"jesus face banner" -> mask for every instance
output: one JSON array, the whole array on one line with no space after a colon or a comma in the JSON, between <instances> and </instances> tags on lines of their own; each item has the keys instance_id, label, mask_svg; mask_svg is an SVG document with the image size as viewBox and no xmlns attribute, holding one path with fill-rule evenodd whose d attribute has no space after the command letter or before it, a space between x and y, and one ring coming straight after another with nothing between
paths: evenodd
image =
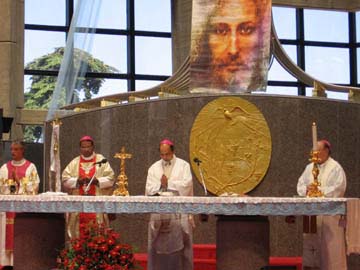
<instances>
[{"instance_id":1,"label":"jesus face banner","mask_svg":"<svg viewBox=\"0 0 360 270\"><path fill-rule=\"evenodd\" d=\"M266 90L267 74L269 59L271 15L271 0L194 0L193 5L192 26L190 72L190 90L192 93L207 92L223 92L227 93L248 92L258 90Z\"/></svg>"}]
</instances>

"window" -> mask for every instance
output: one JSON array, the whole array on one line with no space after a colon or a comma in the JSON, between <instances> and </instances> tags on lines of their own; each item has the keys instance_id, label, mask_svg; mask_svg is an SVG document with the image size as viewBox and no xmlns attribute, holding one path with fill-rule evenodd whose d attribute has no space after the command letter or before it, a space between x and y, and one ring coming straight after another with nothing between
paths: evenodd
<instances>
[{"instance_id":1,"label":"window","mask_svg":"<svg viewBox=\"0 0 360 270\"><path fill-rule=\"evenodd\" d=\"M348 95L347 93L343 93L331 91L325 91L327 98L332 99L344 100L348 100ZM306 87L306 96L312 96L313 87Z\"/></svg>"},{"instance_id":2,"label":"window","mask_svg":"<svg viewBox=\"0 0 360 270\"><path fill-rule=\"evenodd\" d=\"M272 10L273 19L276 31L277 34L279 39L296 39L296 9L294 8L287 8L273 7Z\"/></svg>"},{"instance_id":3,"label":"window","mask_svg":"<svg viewBox=\"0 0 360 270\"><path fill-rule=\"evenodd\" d=\"M356 37L357 42L360 42L360 12L356 12L356 33L357 39Z\"/></svg>"},{"instance_id":4,"label":"window","mask_svg":"<svg viewBox=\"0 0 360 270\"><path fill-rule=\"evenodd\" d=\"M93 34L94 36L93 42L92 55L96 58L102 61L106 64L116 69L115 73L123 73L123 74L128 72L127 67L127 47L126 36L116 35L97 34Z\"/></svg>"},{"instance_id":5,"label":"window","mask_svg":"<svg viewBox=\"0 0 360 270\"><path fill-rule=\"evenodd\" d=\"M149 89L158 85L163 82L161 81L155 80L153 81L140 80L136 81L136 89L139 90L144 90Z\"/></svg>"},{"instance_id":6,"label":"window","mask_svg":"<svg viewBox=\"0 0 360 270\"><path fill-rule=\"evenodd\" d=\"M349 84L349 50L345 48L335 48L319 47L307 46L305 49L305 55L306 71L310 74L316 78L325 82L343 84Z\"/></svg>"},{"instance_id":7,"label":"window","mask_svg":"<svg viewBox=\"0 0 360 270\"><path fill-rule=\"evenodd\" d=\"M144 90L162 82L172 74L171 23L171 0L101 0L92 46L91 56L114 68L109 72L88 72L86 76L100 78L104 80L98 93L94 97L134 90ZM333 11L299 9L284 7L273 7L273 18L276 30L281 42L291 59L312 76L327 82L359 87L360 78L360 12L352 13ZM25 0L25 92L31 87L31 76L35 75L44 76L57 76L58 66L34 65L28 67L29 63L40 57L54 52L56 48L64 47L71 20L78 0ZM306 86L299 82L285 70L274 59L268 77L269 92L276 92L274 88L279 87L279 92L284 93L288 90L281 89L292 89L291 94L296 88L298 94L307 95ZM356 36L355 42L350 36ZM358 55L352 59L351 55ZM357 72L351 72L357 68ZM351 60L356 58L356 62Z\"/></svg>"},{"instance_id":8,"label":"window","mask_svg":"<svg viewBox=\"0 0 360 270\"><path fill-rule=\"evenodd\" d=\"M99 28L110 29L125 29L127 28L126 24L127 20L126 13L126 0L108 0L104 1L101 1L101 5L100 10L98 17L97 27Z\"/></svg>"},{"instance_id":9,"label":"window","mask_svg":"<svg viewBox=\"0 0 360 270\"><path fill-rule=\"evenodd\" d=\"M304 22L305 36L305 40L314 41L340 42L349 42L349 32L348 17L348 13L344 12L331 11L315 10L304 10Z\"/></svg>"},{"instance_id":10,"label":"window","mask_svg":"<svg viewBox=\"0 0 360 270\"><path fill-rule=\"evenodd\" d=\"M273 7L273 21L280 41L293 61L297 62L298 66L314 77L325 82L359 87L360 65L359 49L360 31L360 12L352 13L333 11L298 9L278 7ZM269 72L269 78L268 85L272 87L267 92L274 92L273 87L297 86L299 95L311 95L310 88L293 79L275 60ZM339 93L328 91L328 98L334 98L345 99L347 93ZM354 55L357 55L356 63L352 60ZM357 69L357 73L352 71Z\"/></svg>"},{"instance_id":11,"label":"window","mask_svg":"<svg viewBox=\"0 0 360 270\"><path fill-rule=\"evenodd\" d=\"M93 96L94 98L96 97L100 97L114 94L115 93L122 93L127 92L127 81L124 79L104 79L104 80L98 93Z\"/></svg>"},{"instance_id":12,"label":"window","mask_svg":"<svg viewBox=\"0 0 360 270\"><path fill-rule=\"evenodd\" d=\"M65 46L65 33L61 32L46 31L34 30L25 30L25 42L24 51L25 57L24 62L26 66L35 59L37 59L46 55L54 52L56 48ZM50 68L45 64L43 65L37 65L39 70L59 70L60 65L55 68ZM26 67L30 70L35 70L35 67ZM58 61L61 62L61 60Z\"/></svg>"},{"instance_id":13,"label":"window","mask_svg":"<svg viewBox=\"0 0 360 270\"><path fill-rule=\"evenodd\" d=\"M276 81L274 80L281 81L296 81L296 78L291 75L288 71L283 68L275 58L274 59L268 74L268 79L271 80ZM294 63L297 63L296 46L290 45L283 45L283 46L287 53Z\"/></svg>"},{"instance_id":14,"label":"window","mask_svg":"<svg viewBox=\"0 0 360 270\"><path fill-rule=\"evenodd\" d=\"M148 74L155 75L157 74L162 75L171 75L171 57L168 56L171 55L171 40L167 38L141 37L136 37L135 42L135 47L136 61L135 65L137 74Z\"/></svg>"},{"instance_id":15,"label":"window","mask_svg":"<svg viewBox=\"0 0 360 270\"><path fill-rule=\"evenodd\" d=\"M66 20L65 11L65 0L53 0L49 1L39 0L25 0L25 24L48 25L52 25L65 26L65 18ZM51 16L48 15L51 14Z\"/></svg>"},{"instance_id":16,"label":"window","mask_svg":"<svg viewBox=\"0 0 360 270\"><path fill-rule=\"evenodd\" d=\"M357 84L360 84L360 48L357 48Z\"/></svg>"},{"instance_id":17,"label":"window","mask_svg":"<svg viewBox=\"0 0 360 270\"><path fill-rule=\"evenodd\" d=\"M297 88L297 87L279 86L275 87L273 86L268 86L266 93L266 94L270 94L287 95L291 95L296 96L298 95Z\"/></svg>"},{"instance_id":18,"label":"window","mask_svg":"<svg viewBox=\"0 0 360 270\"><path fill-rule=\"evenodd\" d=\"M97 0L98 12L93 20L96 20L96 26L93 30L91 45L91 56L112 68L104 72L103 69L87 71L85 76L103 79L99 92L91 97L95 97L135 90L135 85L139 86L141 90L154 83L158 84L168 78L172 73L171 60L171 0L111 0L101 1ZM25 87L24 91L28 92L31 86L31 77L35 75L56 77L60 66L50 66L42 63L29 66L28 64L39 58L54 52L56 48L65 46L71 20L76 10L78 0L53 0L49 1L37 0L25 0ZM80 19L80 26L86 25L86 16ZM79 38L81 38L81 34L77 34ZM56 59L57 63L62 59Z\"/></svg>"},{"instance_id":19,"label":"window","mask_svg":"<svg viewBox=\"0 0 360 270\"><path fill-rule=\"evenodd\" d=\"M164 0L135 0L135 29L141 31L154 31L167 32L171 32L171 10L170 1Z\"/></svg>"}]
</instances>

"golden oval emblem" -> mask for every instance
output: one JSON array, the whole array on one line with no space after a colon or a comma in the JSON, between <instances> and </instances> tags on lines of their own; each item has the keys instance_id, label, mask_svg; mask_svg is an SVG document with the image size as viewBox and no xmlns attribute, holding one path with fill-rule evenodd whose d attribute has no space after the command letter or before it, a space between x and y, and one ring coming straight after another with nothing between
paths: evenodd
<instances>
[{"instance_id":1,"label":"golden oval emblem","mask_svg":"<svg viewBox=\"0 0 360 270\"><path fill-rule=\"evenodd\" d=\"M269 165L271 157L271 134L265 118L255 105L239 97L222 97L208 103L202 109L197 116L192 126L190 138L190 158L193 170L199 182L202 183L201 172L208 191L216 195L229 194L244 194L255 188L261 181L265 175ZM194 162L197 158L201 163Z\"/></svg>"}]
</instances>

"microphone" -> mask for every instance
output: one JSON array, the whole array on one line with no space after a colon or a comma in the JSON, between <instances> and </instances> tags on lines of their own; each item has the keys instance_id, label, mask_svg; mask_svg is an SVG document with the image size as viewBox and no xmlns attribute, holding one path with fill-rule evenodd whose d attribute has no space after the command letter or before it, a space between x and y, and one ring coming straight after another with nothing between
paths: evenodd
<instances>
[{"instance_id":1,"label":"microphone","mask_svg":"<svg viewBox=\"0 0 360 270\"><path fill-rule=\"evenodd\" d=\"M93 181L95 177L95 174L94 174L86 187L84 191L85 193L86 194L87 194ZM100 165L107 162L107 159L105 158L97 162L94 162L93 165L94 166L98 164L100 168L102 166Z\"/></svg>"},{"instance_id":2,"label":"microphone","mask_svg":"<svg viewBox=\"0 0 360 270\"><path fill-rule=\"evenodd\" d=\"M201 161L202 162L199 158L195 157L193 160L198 166L199 171L200 175L200 176L204 190L205 196L207 196L207 190L206 185L204 179L204 177L201 166L200 165Z\"/></svg>"},{"instance_id":3,"label":"microphone","mask_svg":"<svg viewBox=\"0 0 360 270\"><path fill-rule=\"evenodd\" d=\"M94 162L93 165L100 165L100 167L102 163L103 164L107 162L107 159L105 158L97 162Z\"/></svg>"},{"instance_id":4,"label":"microphone","mask_svg":"<svg viewBox=\"0 0 360 270\"><path fill-rule=\"evenodd\" d=\"M192 160L199 166L202 161L198 158L196 157Z\"/></svg>"}]
</instances>

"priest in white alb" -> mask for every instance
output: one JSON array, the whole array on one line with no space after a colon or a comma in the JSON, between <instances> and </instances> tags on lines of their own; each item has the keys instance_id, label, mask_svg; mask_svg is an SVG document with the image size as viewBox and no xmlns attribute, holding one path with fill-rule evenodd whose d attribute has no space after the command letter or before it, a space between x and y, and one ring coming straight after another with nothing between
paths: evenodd
<instances>
[{"instance_id":1,"label":"priest in white alb","mask_svg":"<svg viewBox=\"0 0 360 270\"><path fill-rule=\"evenodd\" d=\"M10 148L11 151L12 159L3 165L0 169L0 178L1 182L0 184L1 192L5 194L36 195L38 191L40 181L35 164L24 158L25 148L23 142L19 141L13 141ZM12 266L13 264L14 227L15 217L15 212L0 212L0 265ZM14 182L10 185L4 182L9 182L9 180Z\"/></svg>"},{"instance_id":2,"label":"priest in white alb","mask_svg":"<svg viewBox=\"0 0 360 270\"><path fill-rule=\"evenodd\" d=\"M112 195L114 183L114 173L110 165L104 157L103 155L94 152L94 140L89 136L83 136L80 140L80 155L76 157L67 165L62 174L62 183L67 192L71 195L85 195L89 196L104 195ZM107 214L102 213L70 213L67 217L67 231L70 238L79 236L81 232L80 228L90 222L94 222L108 226L109 222Z\"/></svg>"},{"instance_id":3,"label":"priest in white alb","mask_svg":"<svg viewBox=\"0 0 360 270\"><path fill-rule=\"evenodd\" d=\"M304 269L339 270L347 270L344 227L342 225L341 218L338 214L334 216L317 216L317 233L304 233L303 263ZM319 160L319 172L318 179L320 183L319 188L325 197L343 197L346 189L346 175L341 165L330 156L331 152L331 144L326 140L321 140L317 142L317 148ZM310 188L314 178L312 174L313 163L309 163L298 181L297 187L297 191L300 196L306 196Z\"/></svg>"},{"instance_id":4,"label":"priest in white alb","mask_svg":"<svg viewBox=\"0 0 360 270\"><path fill-rule=\"evenodd\" d=\"M192 230L194 226L193 220L191 215L173 213L175 214L151 214L150 219L148 233L148 270L193 270ZM155 195L166 196L193 196L193 187L192 176L189 163L175 156L174 145L170 140L166 139L160 142L159 150L161 159L156 162L149 168L147 177L145 194L149 196Z\"/></svg>"}]
</instances>

